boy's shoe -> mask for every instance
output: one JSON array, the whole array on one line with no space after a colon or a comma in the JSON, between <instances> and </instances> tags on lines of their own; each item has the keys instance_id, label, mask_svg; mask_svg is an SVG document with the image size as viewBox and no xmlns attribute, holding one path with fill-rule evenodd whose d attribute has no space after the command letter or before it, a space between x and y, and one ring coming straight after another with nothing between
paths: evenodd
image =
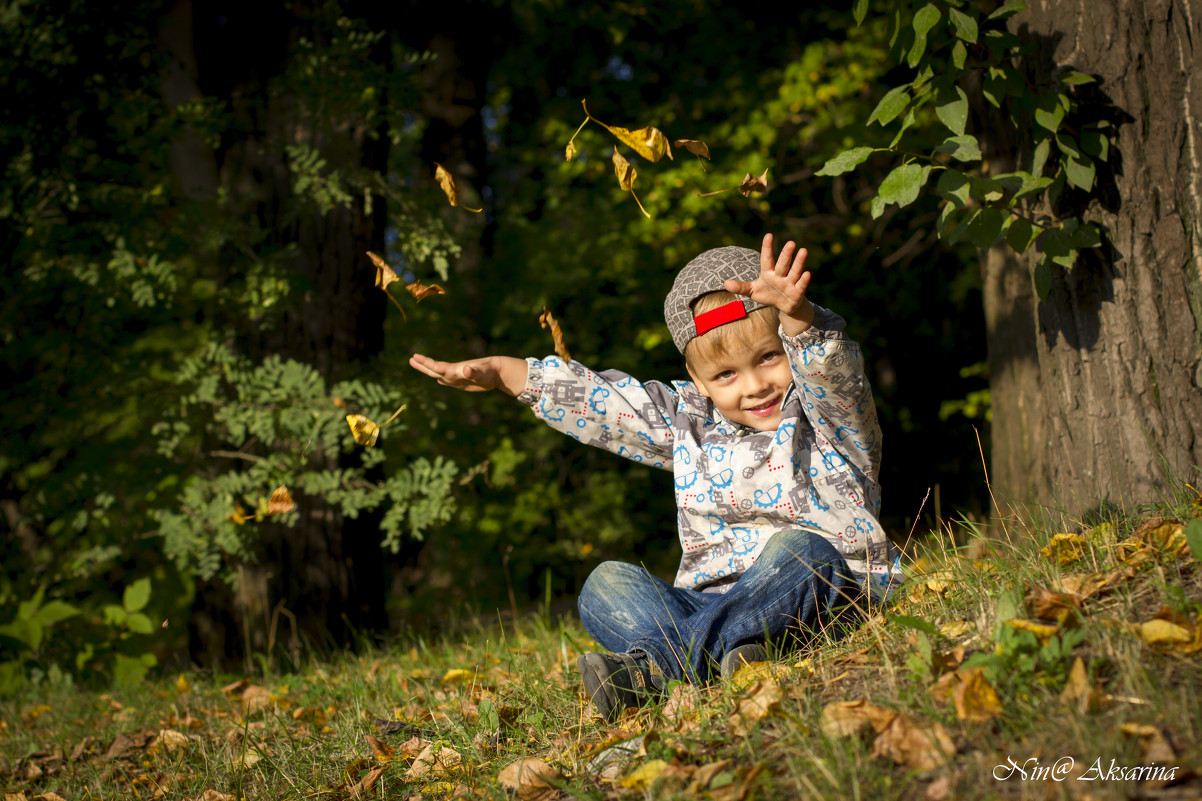
<instances>
[{"instance_id":1,"label":"boy's shoe","mask_svg":"<svg viewBox=\"0 0 1202 801\"><path fill-rule=\"evenodd\" d=\"M582 676L584 687L599 713L609 722L615 722L625 708L642 706L659 693L660 687L652 676L650 660L644 655L639 656L625 653L603 653L589 652L579 657L577 666Z\"/></svg>"},{"instance_id":2,"label":"boy's shoe","mask_svg":"<svg viewBox=\"0 0 1202 801\"><path fill-rule=\"evenodd\" d=\"M729 680L742 667L749 664L768 661L768 655L763 645L756 642L739 646L725 653L720 663L720 675L722 680Z\"/></svg>"}]
</instances>

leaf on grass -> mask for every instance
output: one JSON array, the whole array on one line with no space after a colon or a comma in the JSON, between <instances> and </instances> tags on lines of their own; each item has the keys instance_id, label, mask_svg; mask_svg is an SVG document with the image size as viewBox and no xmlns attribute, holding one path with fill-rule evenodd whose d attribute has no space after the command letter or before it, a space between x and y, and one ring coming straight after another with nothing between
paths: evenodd
<instances>
[{"instance_id":1,"label":"leaf on grass","mask_svg":"<svg viewBox=\"0 0 1202 801\"><path fill-rule=\"evenodd\" d=\"M379 256L371 251L366 252L376 268L375 281L374 285L382 290L402 314L403 318L407 319L405 311L387 289L388 285L400 279L393 269Z\"/></svg>"},{"instance_id":2,"label":"leaf on grass","mask_svg":"<svg viewBox=\"0 0 1202 801\"><path fill-rule=\"evenodd\" d=\"M704 141L688 139L679 139L672 142L675 147L683 147L691 153L699 158L710 159L710 152L708 146Z\"/></svg>"},{"instance_id":3,"label":"leaf on grass","mask_svg":"<svg viewBox=\"0 0 1202 801\"><path fill-rule=\"evenodd\" d=\"M1169 620L1161 619L1153 619L1140 624L1140 636L1146 643L1151 645L1164 644L1171 645L1189 643L1193 641L1193 633L1187 628Z\"/></svg>"},{"instance_id":4,"label":"leaf on grass","mask_svg":"<svg viewBox=\"0 0 1202 801\"><path fill-rule=\"evenodd\" d=\"M659 129L652 127L646 127L632 130L616 126L609 126L593 117L587 108L586 100L581 100L587 119L600 125L625 144L630 147L641 157L653 163L659 160L666 155L671 159L673 158L667 139Z\"/></svg>"},{"instance_id":5,"label":"leaf on grass","mask_svg":"<svg viewBox=\"0 0 1202 801\"><path fill-rule=\"evenodd\" d=\"M347 415L346 420L351 430L353 438L358 444L366 446L374 446L378 439L380 429L389 424L406 409L407 405L403 405L389 418L383 423L378 425L364 415L355 414Z\"/></svg>"},{"instance_id":6,"label":"leaf on grass","mask_svg":"<svg viewBox=\"0 0 1202 801\"><path fill-rule=\"evenodd\" d=\"M941 635L950 640L954 640L962 636L975 632L976 628L975 624L969 621L961 620L953 620L940 626L938 630Z\"/></svg>"},{"instance_id":7,"label":"leaf on grass","mask_svg":"<svg viewBox=\"0 0 1202 801\"><path fill-rule=\"evenodd\" d=\"M664 772L668 765L667 761L660 759L655 759L647 762L634 770L620 781L620 785L625 788L632 789L638 792L646 792L651 786Z\"/></svg>"},{"instance_id":8,"label":"leaf on grass","mask_svg":"<svg viewBox=\"0 0 1202 801\"><path fill-rule=\"evenodd\" d=\"M406 781L425 776L437 777L449 775L459 767L462 761L461 755L450 747L436 743L430 743L416 758L404 776Z\"/></svg>"},{"instance_id":9,"label":"leaf on grass","mask_svg":"<svg viewBox=\"0 0 1202 801\"><path fill-rule=\"evenodd\" d=\"M823 710L821 726L823 732L832 739L843 738L857 733L870 724L874 730L880 731L888 725L897 713L868 703L862 699L851 701L839 701L828 703Z\"/></svg>"},{"instance_id":10,"label":"leaf on grass","mask_svg":"<svg viewBox=\"0 0 1202 801\"><path fill-rule=\"evenodd\" d=\"M1081 657L1076 657L1065 685L1059 697L1060 702L1069 705L1076 705L1079 711L1083 713L1087 712L1102 699L1102 693L1091 684L1084 661Z\"/></svg>"},{"instance_id":11,"label":"leaf on grass","mask_svg":"<svg viewBox=\"0 0 1202 801\"><path fill-rule=\"evenodd\" d=\"M764 193L768 191L768 184L767 180L768 172L767 167L759 177L754 177L748 172L738 188L741 193L745 197L749 197L753 193Z\"/></svg>"},{"instance_id":12,"label":"leaf on grass","mask_svg":"<svg viewBox=\"0 0 1202 801\"><path fill-rule=\"evenodd\" d=\"M442 677L441 681L442 685L460 684L473 681L478 673L474 670L458 669L450 669Z\"/></svg>"},{"instance_id":13,"label":"leaf on grass","mask_svg":"<svg viewBox=\"0 0 1202 801\"><path fill-rule=\"evenodd\" d=\"M446 195L451 206L460 206L459 190L452 174L444 167L440 163L435 163L435 178ZM474 213L480 213L483 208L474 208L462 206L467 211Z\"/></svg>"},{"instance_id":14,"label":"leaf on grass","mask_svg":"<svg viewBox=\"0 0 1202 801\"><path fill-rule=\"evenodd\" d=\"M160 749L165 750L170 753L178 750L188 745L190 741L187 735L175 730L169 729L165 729L160 731L148 745L148 749Z\"/></svg>"},{"instance_id":15,"label":"leaf on grass","mask_svg":"<svg viewBox=\"0 0 1202 801\"><path fill-rule=\"evenodd\" d=\"M211 789L206 789L199 798L199 801L235 801L235 797L231 794L224 793Z\"/></svg>"},{"instance_id":16,"label":"leaf on grass","mask_svg":"<svg viewBox=\"0 0 1202 801\"><path fill-rule=\"evenodd\" d=\"M565 364L571 361L570 351L567 349L560 324L545 306L539 318L540 327L544 328L550 328L553 339L555 352L564 362Z\"/></svg>"},{"instance_id":17,"label":"leaf on grass","mask_svg":"<svg viewBox=\"0 0 1202 801\"><path fill-rule=\"evenodd\" d=\"M1035 635L1041 645L1047 645L1051 638L1060 632L1060 625L1039 620L1021 619L1016 618L1005 621L1005 625L1017 630L1027 631Z\"/></svg>"},{"instance_id":18,"label":"leaf on grass","mask_svg":"<svg viewBox=\"0 0 1202 801\"><path fill-rule=\"evenodd\" d=\"M663 713L665 719L674 731L681 733L696 729L700 722L700 711L701 703L699 690L695 685L686 682L674 685L664 706Z\"/></svg>"},{"instance_id":19,"label":"leaf on grass","mask_svg":"<svg viewBox=\"0 0 1202 801\"><path fill-rule=\"evenodd\" d=\"M419 302L431 295L441 295L446 293L442 286L436 284L426 285L419 281L415 281L406 285L406 289L415 300Z\"/></svg>"},{"instance_id":20,"label":"leaf on grass","mask_svg":"<svg viewBox=\"0 0 1202 801\"><path fill-rule=\"evenodd\" d=\"M517 760L504 768L496 778L501 787L523 801L548 801L558 795L558 791L551 782L562 780L562 775L541 758L531 757Z\"/></svg>"},{"instance_id":21,"label":"leaf on grass","mask_svg":"<svg viewBox=\"0 0 1202 801\"><path fill-rule=\"evenodd\" d=\"M382 763L390 762L396 758L396 750L391 746L381 741L375 735L367 734L365 738L372 750L375 759Z\"/></svg>"},{"instance_id":22,"label":"leaf on grass","mask_svg":"<svg viewBox=\"0 0 1202 801\"><path fill-rule=\"evenodd\" d=\"M994 688L986 679L982 668L976 667L958 670L959 681L952 692L953 705L958 719L974 723L985 722L1001 714L1003 710L1000 700Z\"/></svg>"},{"instance_id":23,"label":"leaf on grass","mask_svg":"<svg viewBox=\"0 0 1202 801\"><path fill-rule=\"evenodd\" d=\"M777 710L783 696L779 685L773 679L765 679L756 682L749 688L746 696L740 700L729 721L732 732L738 736L745 736L761 720Z\"/></svg>"},{"instance_id":24,"label":"leaf on grass","mask_svg":"<svg viewBox=\"0 0 1202 801\"><path fill-rule=\"evenodd\" d=\"M619 152L615 146L612 158L615 174L618 179L620 187L623 191L629 191L642 212L647 218L652 217L642 205L633 189L634 182L637 177L637 172L629 162Z\"/></svg>"},{"instance_id":25,"label":"leaf on grass","mask_svg":"<svg viewBox=\"0 0 1202 801\"><path fill-rule=\"evenodd\" d=\"M921 725L908 715L897 714L877 736L873 744L871 755L892 759L895 763L919 770L931 770L944 764L956 752L953 741L941 723L935 722L929 725Z\"/></svg>"},{"instance_id":26,"label":"leaf on grass","mask_svg":"<svg viewBox=\"0 0 1202 801\"><path fill-rule=\"evenodd\" d=\"M1134 722L1128 722L1121 725L1120 730L1128 736L1141 738L1141 761L1146 764L1154 762L1167 763L1174 763L1177 759L1177 754L1164 732L1158 727L1153 725Z\"/></svg>"},{"instance_id":27,"label":"leaf on grass","mask_svg":"<svg viewBox=\"0 0 1202 801\"><path fill-rule=\"evenodd\" d=\"M761 680L774 680L778 681L790 675L791 671L787 666L765 661L751 663L743 662L738 665L730 679L729 684L733 690L742 690Z\"/></svg>"},{"instance_id":28,"label":"leaf on grass","mask_svg":"<svg viewBox=\"0 0 1202 801\"><path fill-rule=\"evenodd\" d=\"M350 790L352 797L358 798L371 793L382 775L387 769L387 765L378 765L369 769L363 776Z\"/></svg>"},{"instance_id":29,"label":"leaf on grass","mask_svg":"<svg viewBox=\"0 0 1202 801\"><path fill-rule=\"evenodd\" d=\"M1060 566L1070 564L1083 558L1086 541L1082 536L1066 532L1062 532L1054 535L1045 547L1040 550L1042 554Z\"/></svg>"},{"instance_id":30,"label":"leaf on grass","mask_svg":"<svg viewBox=\"0 0 1202 801\"><path fill-rule=\"evenodd\" d=\"M1175 555L1184 556L1190 551L1183 524L1178 519L1163 519L1156 516L1147 520L1131 535L1130 540L1144 543L1155 550Z\"/></svg>"},{"instance_id":31,"label":"leaf on grass","mask_svg":"<svg viewBox=\"0 0 1202 801\"><path fill-rule=\"evenodd\" d=\"M267 515L284 514L290 512L295 508L294 500L285 485L281 485L272 493L267 505Z\"/></svg>"},{"instance_id":32,"label":"leaf on grass","mask_svg":"<svg viewBox=\"0 0 1202 801\"><path fill-rule=\"evenodd\" d=\"M1027 593L1026 604L1036 618L1053 621L1063 626L1070 625L1076 621L1076 615L1080 605L1079 598L1066 594L1039 587L1034 587Z\"/></svg>"}]
</instances>

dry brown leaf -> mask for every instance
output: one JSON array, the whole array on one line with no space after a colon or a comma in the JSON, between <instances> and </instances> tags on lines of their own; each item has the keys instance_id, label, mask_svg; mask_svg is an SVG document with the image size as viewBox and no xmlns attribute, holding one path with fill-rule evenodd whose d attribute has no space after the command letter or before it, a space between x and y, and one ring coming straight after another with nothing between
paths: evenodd
<instances>
[{"instance_id":1,"label":"dry brown leaf","mask_svg":"<svg viewBox=\"0 0 1202 801\"><path fill-rule=\"evenodd\" d=\"M375 281L374 285L381 289L402 314L403 318L407 319L404 309L388 290L388 285L399 280L399 276L395 272L381 257L370 251L366 252L376 268Z\"/></svg>"},{"instance_id":2,"label":"dry brown leaf","mask_svg":"<svg viewBox=\"0 0 1202 801\"><path fill-rule=\"evenodd\" d=\"M442 286L436 284L426 285L419 281L415 281L406 285L406 289L418 303L430 295L441 295L446 293Z\"/></svg>"},{"instance_id":3,"label":"dry brown leaf","mask_svg":"<svg viewBox=\"0 0 1202 801\"><path fill-rule=\"evenodd\" d=\"M1003 710L1001 702L995 690L985 677L983 668L965 668L958 672L959 681L952 691L952 699L957 718L972 723L983 723L1001 714Z\"/></svg>"},{"instance_id":4,"label":"dry brown leaf","mask_svg":"<svg viewBox=\"0 0 1202 801\"><path fill-rule=\"evenodd\" d=\"M459 190L452 174L444 167L441 164L435 163L435 178L446 195L451 206L460 206ZM465 206L461 206L466 210L473 213L480 213L482 208L475 209Z\"/></svg>"},{"instance_id":5,"label":"dry brown leaf","mask_svg":"<svg viewBox=\"0 0 1202 801\"><path fill-rule=\"evenodd\" d=\"M224 793L211 789L206 789L199 798L199 801L235 801L235 797L231 794Z\"/></svg>"},{"instance_id":6,"label":"dry brown leaf","mask_svg":"<svg viewBox=\"0 0 1202 801\"><path fill-rule=\"evenodd\" d=\"M1086 667L1082 658L1077 657L1074 663L1060 697L1061 702L1068 705L1075 705L1081 713L1087 712L1098 705L1103 697L1103 693L1090 683Z\"/></svg>"},{"instance_id":7,"label":"dry brown leaf","mask_svg":"<svg viewBox=\"0 0 1202 801\"><path fill-rule=\"evenodd\" d=\"M953 796L954 783L952 777L948 775L944 775L935 779L928 785L924 796L927 801L949 801Z\"/></svg>"},{"instance_id":8,"label":"dry brown leaf","mask_svg":"<svg viewBox=\"0 0 1202 801\"><path fill-rule=\"evenodd\" d=\"M404 776L405 779L410 780L428 775L433 777L449 775L453 771L461 764L462 758L460 754L450 747L436 743L431 743L416 758Z\"/></svg>"},{"instance_id":9,"label":"dry brown leaf","mask_svg":"<svg viewBox=\"0 0 1202 801\"><path fill-rule=\"evenodd\" d=\"M294 501L285 485L281 485L272 493L267 505L267 514L270 515L287 513L292 511L295 506Z\"/></svg>"},{"instance_id":10,"label":"dry brown leaf","mask_svg":"<svg viewBox=\"0 0 1202 801\"><path fill-rule=\"evenodd\" d=\"M383 742L373 735L369 734L364 736L372 750L375 759L382 763L390 762L396 758L396 750L391 746Z\"/></svg>"},{"instance_id":11,"label":"dry brown leaf","mask_svg":"<svg viewBox=\"0 0 1202 801\"><path fill-rule=\"evenodd\" d=\"M506 790L514 794L522 801L548 801L558 795L558 791L551 782L563 779L561 774L542 759L534 757L517 760L504 768L497 777L498 783Z\"/></svg>"},{"instance_id":12,"label":"dry brown leaf","mask_svg":"<svg viewBox=\"0 0 1202 801\"><path fill-rule=\"evenodd\" d=\"M387 770L387 765L378 765L369 769L359 781L350 790L352 797L358 798L366 794L371 793L377 783L382 775Z\"/></svg>"},{"instance_id":13,"label":"dry brown leaf","mask_svg":"<svg viewBox=\"0 0 1202 801\"><path fill-rule=\"evenodd\" d=\"M190 741L186 735L178 731L170 729L164 729L159 732L150 743L148 748L161 748L169 752L173 752L188 745Z\"/></svg>"},{"instance_id":14,"label":"dry brown leaf","mask_svg":"<svg viewBox=\"0 0 1202 801\"><path fill-rule=\"evenodd\" d=\"M67 801L62 796L50 791L49 791L33 797L32 801Z\"/></svg>"},{"instance_id":15,"label":"dry brown leaf","mask_svg":"<svg viewBox=\"0 0 1202 801\"><path fill-rule=\"evenodd\" d=\"M888 725L897 713L868 703L862 699L851 701L839 701L828 703L823 710L821 728L828 737L836 739L852 735L860 731L867 725L871 724L874 730L880 731Z\"/></svg>"},{"instance_id":16,"label":"dry brown leaf","mask_svg":"<svg viewBox=\"0 0 1202 801\"><path fill-rule=\"evenodd\" d=\"M938 674L942 674L947 672L956 670L963 662L967 653L965 647L961 645L954 648L949 651L934 655L932 662L932 671Z\"/></svg>"},{"instance_id":17,"label":"dry brown leaf","mask_svg":"<svg viewBox=\"0 0 1202 801\"><path fill-rule=\"evenodd\" d=\"M759 680L749 688L746 696L738 702L736 709L729 720L732 732L738 736L744 736L761 720L777 710L783 696L779 685L772 679Z\"/></svg>"},{"instance_id":18,"label":"dry brown leaf","mask_svg":"<svg viewBox=\"0 0 1202 801\"><path fill-rule=\"evenodd\" d=\"M629 162L619 152L615 146L612 158L615 174L618 179L620 187L623 191L629 191L644 215L650 219L650 215L642 205L633 189L634 183L637 177L637 172Z\"/></svg>"},{"instance_id":19,"label":"dry brown leaf","mask_svg":"<svg viewBox=\"0 0 1202 801\"><path fill-rule=\"evenodd\" d=\"M565 344L561 327L559 323L548 309L545 306L542 313L539 318L540 327L544 328L550 328L554 343L555 352L564 362L565 364L571 361L571 355Z\"/></svg>"},{"instance_id":20,"label":"dry brown leaf","mask_svg":"<svg viewBox=\"0 0 1202 801\"><path fill-rule=\"evenodd\" d=\"M669 722L674 731L683 733L697 728L700 721L700 693L697 687L690 683L679 683L674 686L664 707L663 713L665 720Z\"/></svg>"},{"instance_id":21,"label":"dry brown leaf","mask_svg":"<svg viewBox=\"0 0 1202 801\"><path fill-rule=\"evenodd\" d=\"M764 193L768 191L768 185L767 180L768 171L767 167L759 177L754 177L748 172L738 188L741 193L744 197L748 197L753 193Z\"/></svg>"},{"instance_id":22,"label":"dry brown leaf","mask_svg":"<svg viewBox=\"0 0 1202 801\"><path fill-rule=\"evenodd\" d=\"M674 140L673 146L678 147L683 147L691 153L700 158L710 159L710 154L708 146L705 142L699 140L683 139Z\"/></svg>"},{"instance_id":23,"label":"dry brown leaf","mask_svg":"<svg viewBox=\"0 0 1202 801\"><path fill-rule=\"evenodd\" d=\"M1144 763L1156 762L1169 763L1176 761L1177 755L1166 735L1161 729L1153 725L1134 722L1123 723L1120 729L1125 735L1141 738L1141 758Z\"/></svg>"},{"instance_id":24,"label":"dry brown leaf","mask_svg":"<svg viewBox=\"0 0 1202 801\"><path fill-rule=\"evenodd\" d=\"M673 158L667 139L659 129L652 127L646 127L632 130L616 126L610 126L591 116L586 104L586 100L581 100L587 119L600 125L625 144L631 148L641 157L653 163L659 160L666 155L671 159Z\"/></svg>"},{"instance_id":25,"label":"dry brown leaf","mask_svg":"<svg viewBox=\"0 0 1202 801\"><path fill-rule=\"evenodd\" d=\"M1070 625L1076 621L1076 615L1080 605L1079 598L1066 594L1034 586L1026 595L1026 605L1037 618L1054 621L1062 626Z\"/></svg>"},{"instance_id":26,"label":"dry brown leaf","mask_svg":"<svg viewBox=\"0 0 1202 801\"><path fill-rule=\"evenodd\" d=\"M871 755L889 758L896 763L920 770L931 770L945 763L955 752L954 742L939 721L926 726L919 724L907 715L898 714L890 721L889 725L878 734L873 744Z\"/></svg>"}]
</instances>

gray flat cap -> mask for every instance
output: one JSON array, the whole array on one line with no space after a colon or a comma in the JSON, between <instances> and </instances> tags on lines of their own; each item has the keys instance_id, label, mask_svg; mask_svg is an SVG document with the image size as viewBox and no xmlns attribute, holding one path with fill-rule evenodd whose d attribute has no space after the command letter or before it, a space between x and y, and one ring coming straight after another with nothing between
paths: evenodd
<instances>
[{"instance_id":1,"label":"gray flat cap","mask_svg":"<svg viewBox=\"0 0 1202 801\"><path fill-rule=\"evenodd\" d=\"M684 353L687 343L698 335L691 306L700 296L715 291L724 290L724 282L729 279L751 282L760 276L760 253L747 248L728 246L705 251L689 262L678 274L664 304L665 319L675 344L680 352ZM765 306L743 296L742 300L744 312L748 313Z\"/></svg>"}]
</instances>

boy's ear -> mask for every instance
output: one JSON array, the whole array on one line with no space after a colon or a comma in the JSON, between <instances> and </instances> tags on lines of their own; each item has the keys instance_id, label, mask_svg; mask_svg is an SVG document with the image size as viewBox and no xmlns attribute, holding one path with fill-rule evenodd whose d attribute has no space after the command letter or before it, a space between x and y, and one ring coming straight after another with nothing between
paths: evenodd
<instances>
[{"instance_id":1,"label":"boy's ear","mask_svg":"<svg viewBox=\"0 0 1202 801\"><path fill-rule=\"evenodd\" d=\"M690 364L686 361L686 369L692 381L701 395L707 398L711 397L705 385L697 376Z\"/></svg>"}]
</instances>

